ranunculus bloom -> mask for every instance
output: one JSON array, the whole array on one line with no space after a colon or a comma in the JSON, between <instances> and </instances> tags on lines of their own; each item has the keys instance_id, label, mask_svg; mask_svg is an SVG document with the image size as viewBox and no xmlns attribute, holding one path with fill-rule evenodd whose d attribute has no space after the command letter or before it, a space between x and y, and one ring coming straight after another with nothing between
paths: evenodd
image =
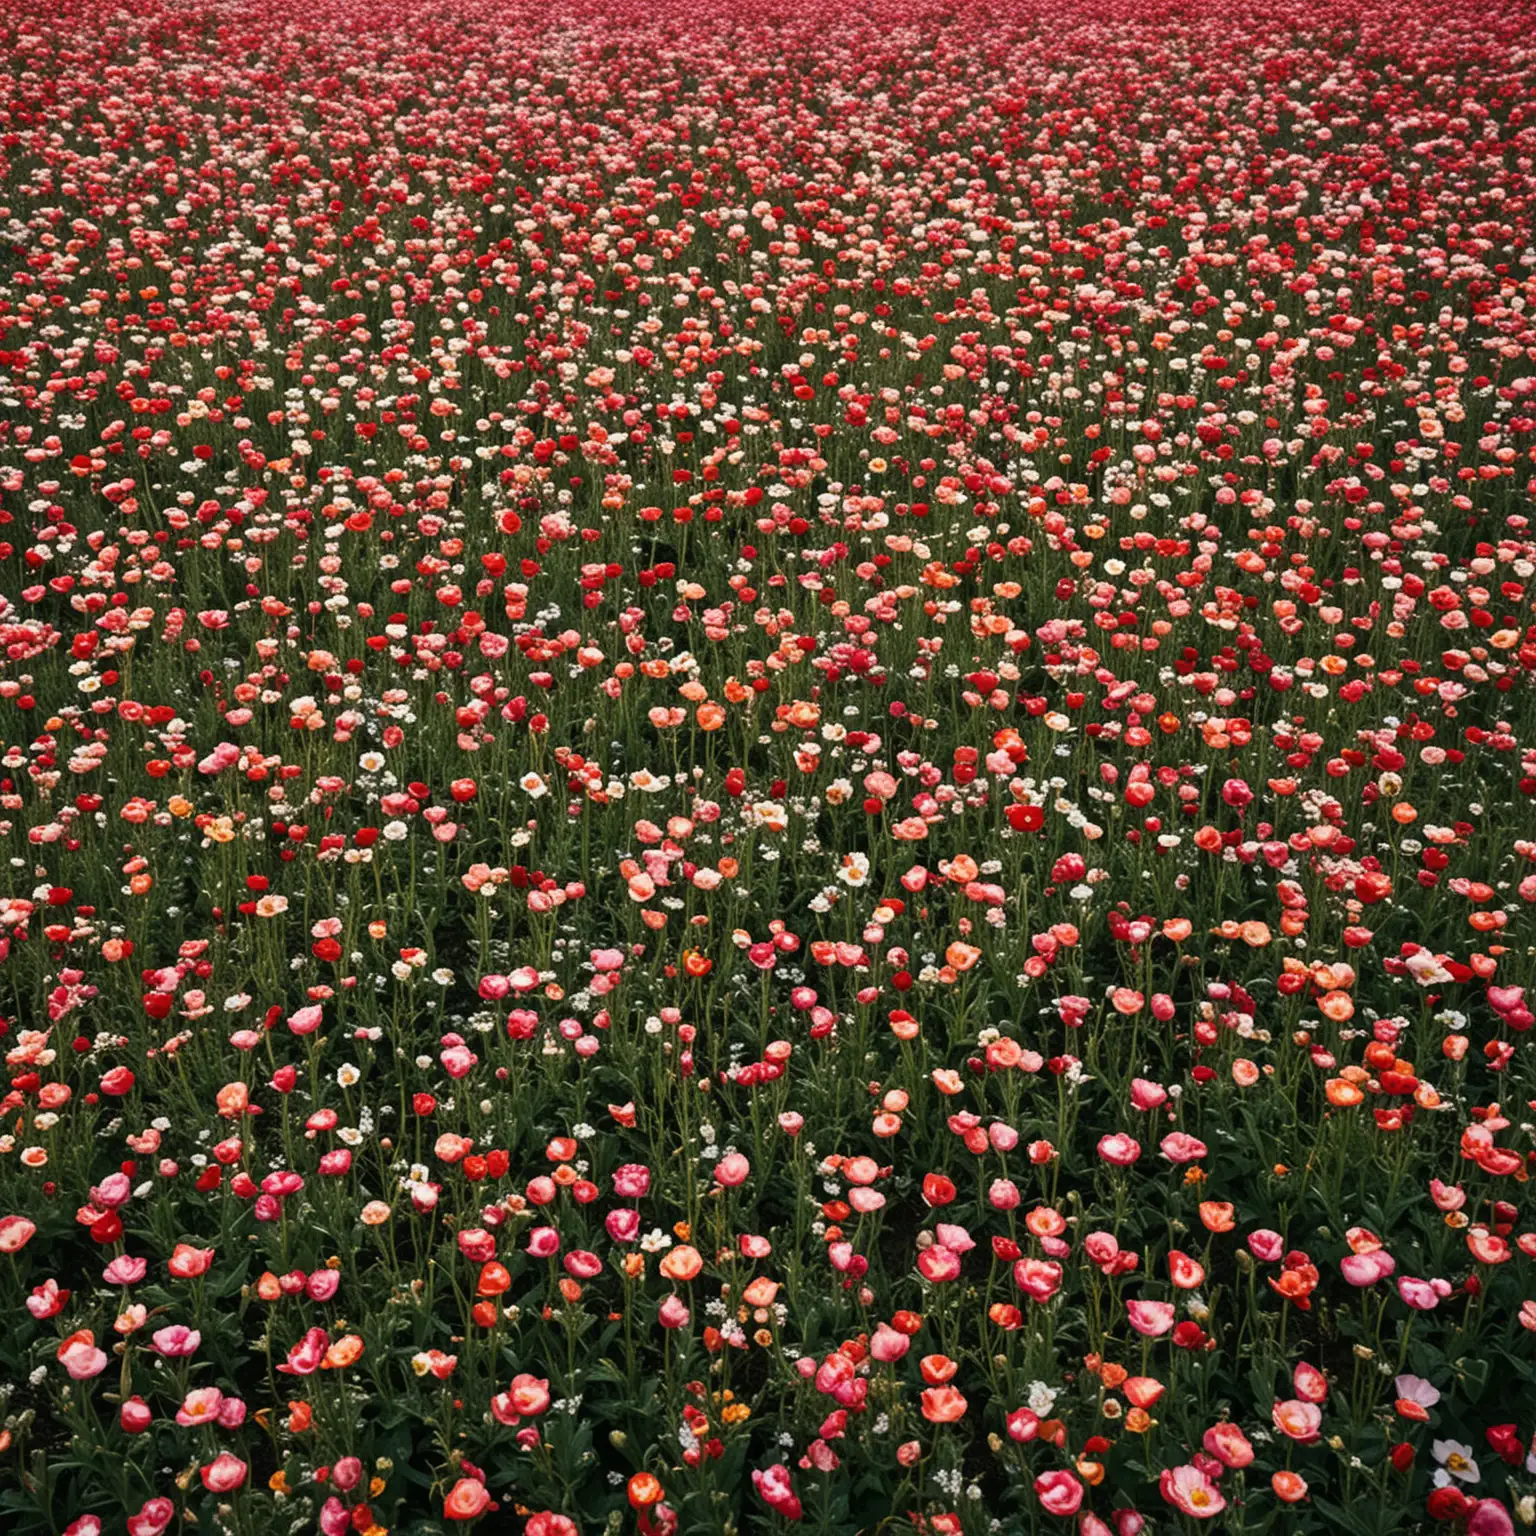
<instances>
[{"instance_id":1,"label":"ranunculus bloom","mask_svg":"<svg viewBox=\"0 0 1536 1536\"><path fill-rule=\"evenodd\" d=\"M1033 1484L1035 1493L1042 1506L1048 1513L1068 1518L1077 1512L1084 1498L1084 1488L1079 1479L1070 1472L1063 1469L1052 1469L1036 1477Z\"/></svg>"},{"instance_id":2,"label":"ranunculus bloom","mask_svg":"<svg viewBox=\"0 0 1536 1536\"><path fill-rule=\"evenodd\" d=\"M1173 1304L1151 1300L1127 1300L1126 1307L1129 1322L1136 1331L1146 1337L1158 1337L1173 1329L1176 1314Z\"/></svg>"},{"instance_id":3,"label":"ranunculus bloom","mask_svg":"<svg viewBox=\"0 0 1536 1536\"><path fill-rule=\"evenodd\" d=\"M233 1492L244 1484L249 1470L246 1462L229 1452L221 1452L212 1462L200 1468L200 1476L205 1487L210 1493L221 1494Z\"/></svg>"},{"instance_id":4,"label":"ranunculus bloom","mask_svg":"<svg viewBox=\"0 0 1536 1536\"><path fill-rule=\"evenodd\" d=\"M465 1477L459 1479L447 1495L444 1505L444 1518L451 1520L468 1520L475 1519L490 1507L491 1499L483 1483L475 1479Z\"/></svg>"}]
</instances>

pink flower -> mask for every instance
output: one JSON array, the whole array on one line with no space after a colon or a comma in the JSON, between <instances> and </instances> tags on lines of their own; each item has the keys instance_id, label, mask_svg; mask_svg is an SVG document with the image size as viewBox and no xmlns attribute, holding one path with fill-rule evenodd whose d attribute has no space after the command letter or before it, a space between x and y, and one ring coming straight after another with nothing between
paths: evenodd
<instances>
[{"instance_id":1,"label":"pink flower","mask_svg":"<svg viewBox=\"0 0 1536 1536\"><path fill-rule=\"evenodd\" d=\"M626 1164L616 1170L613 1177L614 1191L619 1197L632 1200L644 1197L650 1186L650 1172L644 1165Z\"/></svg>"},{"instance_id":2,"label":"pink flower","mask_svg":"<svg viewBox=\"0 0 1536 1536\"><path fill-rule=\"evenodd\" d=\"M156 1331L152 1336L153 1345L157 1352L168 1358L184 1358L196 1352L201 1342L201 1335L198 1330L188 1328L183 1325L170 1325Z\"/></svg>"},{"instance_id":3,"label":"pink flower","mask_svg":"<svg viewBox=\"0 0 1536 1536\"><path fill-rule=\"evenodd\" d=\"M120 1255L109 1263L103 1271L103 1282L109 1285L129 1286L142 1282L147 1272L147 1263L144 1259L127 1255Z\"/></svg>"},{"instance_id":4,"label":"pink flower","mask_svg":"<svg viewBox=\"0 0 1536 1536\"><path fill-rule=\"evenodd\" d=\"M176 1511L174 1502L169 1497L159 1496L146 1500L137 1514L128 1518L127 1523L128 1536L161 1536L173 1520Z\"/></svg>"},{"instance_id":5,"label":"pink flower","mask_svg":"<svg viewBox=\"0 0 1536 1536\"><path fill-rule=\"evenodd\" d=\"M1141 1146L1135 1138L1123 1133L1106 1134L1099 1140L1097 1148L1100 1158L1113 1166L1127 1167L1135 1163L1140 1156Z\"/></svg>"},{"instance_id":6,"label":"pink flower","mask_svg":"<svg viewBox=\"0 0 1536 1536\"><path fill-rule=\"evenodd\" d=\"M303 1337L288 1350L286 1361L275 1368L281 1373L305 1376L312 1374L319 1369L329 1345L329 1337L325 1329L313 1326Z\"/></svg>"},{"instance_id":7,"label":"pink flower","mask_svg":"<svg viewBox=\"0 0 1536 1536\"><path fill-rule=\"evenodd\" d=\"M1320 1438L1321 1410L1316 1404L1294 1399L1275 1403L1271 1418L1275 1428L1299 1444L1310 1444Z\"/></svg>"},{"instance_id":8,"label":"pink flower","mask_svg":"<svg viewBox=\"0 0 1536 1536\"><path fill-rule=\"evenodd\" d=\"M754 1469L752 1473L752 1481L760 1497L776 1514L794 1523L802 1519L802 1504L794 1492L789 1468L781 1463L760 1470Z\"/></svg>"},{"instance_id":9,"label":"pink flower","mask_svg":"<svg viewBox=\"0 0 1536 1536\"><path fill-rule=\"evenodd\" d=\"M560 1238L557 1230L549 1225L531 1229L528 1235L527 1251L535 1258L552 1258L560 1249Z\"/></svg>"},{"instance_id":10,"label":"pink flower","mask_svg":"<svg viewBox=\"0 0 1536 1536\"><path fill-rule=\"evenodd\" d=\"M176 1422L184 1427L213 1423L217 1422L224 1400L223 1393L216 1387L209 1386L195 1389L187 1394L176 1414Z\"/></svg>"},{"instance_id":11,"label":"pink flower","mask_svg":"<svg viewBox=\"0 0 1536 1536\"><path fill-rule=\"evenodd\" d=\"M200 1468L200 1476L205 1487L210 1493L221 1494L232 1492L243 1485L248 1473L248 1464L230 1452L222 1452L211 1463Z\"/></svg>"},{"instance_id":12,"label":"pink flower","mask_svg":"<svg viewBox=\"0 0 1536 1536\"><path fill-rule=\"evenodd\" d=\"M1255 1257L1266 1263L1278 1262L1284 1253L1284 1239L1280 1234L1268 1229L1259 1229L1249 1235L1247 1239L1248 1247Z\"/></svg>"},{"instance_id":13,"label":"pink flower","mask_svg":"<svg viewBox=\"0 0 1536 1536\"><path fill-rule=\"evenodd\" d=\"M1183 1132L1174 1132L1163 1138L1160 1148L1163 1157L1175 1165L1182 1165L1204 1158L1208 1151L1206 1144L1198 1139Z\"/></svg>"},{"instance_id":14,"label":"pink flower","mask_svg":"<svg viewBox=\"0 0 1536 1536\"><path fill-rule=\"evenodd\" d=\"M1383 1250L1377 1250L1367 1253L1346 1255L1340 1266L1344 1277L1350 1284L1359 1288L1365 1288L1391 1275L1395 1269L1395 1260Z\"/></svg>"},{"instance_id":15,"label":"pink flower","mask_svg":"<svg viewBox=\"0 0 1536 1536\"><path fill-rule=\"evenodd\" d=\"M1426 1311L1435 1309L1441 1301L1451 1294L1452 1288L1449 1282L1442 1279L1427 1280L1401 1275L1397 1282L1398 1293L1403 1302L1415 1310Z\"/></svg>"},{"instance_id":16,"label":"pink flower","mask_svg":"<svg viewBox=\"0 0 1536 1536\"><path fill-rule=\"evenodd\" d=\"M1050 1300L1060 1289L1064 1273L1061 1265L1052 1261L1025 1257L1014 1264L1013 1274L1015 1282L1034 1302L1042 1304Z\"/></svg>"},{"instance_id":17,"label":"pink flower","mask_svg":"<svg viewBox=\"0 0 1536 1536\"><path fill-rule=\"evenodd\" d=\"M1173 1328L1175 1320L1175 1308L1171 1303L1149 1300L1127 1300L1126 1305L1128 1319L1131 1325L1137 1332L1146 1337L1157 1337L1167 1333Z\"/></svg>"},{"instance_id":18,"label":"pink flower","mask_svg":"<svg viewBox=\"0 0 1536 1536\"><path fill-rule=\"evenodd\" d=\"M0 1253L14 1254L26 1246L37 1230L35 1223L25 1217L17 1215L8 1215L0 1219Z\"/></svg>"},{"instance_id":19,"label":"pink flower","mask_svg":"<svg viewBox=\"0 0 1536 1536\"><path fill-rule=\"evenodd\" d=\"M1076 1513L1083 1502L1084 1487L1075 1475L1063 1469L1052 1469L1036 1477L1033 1484L1035 1493L1043 1508L1051 1514L1068 1518Z\"/></svg>"},{"instance_id":20,"label":"pink flower","mask_svg":"<svg viewBox=\"0 0 1536 1536\"><path fill-rule=\"evenodd\" d=\"M1159 1487L1164 1499L1184 1514L1200 1519L1213 1518L1225 1507L1225 1499L1206 1473L1191 1464L1161 1472Z\"/></svg>"},{"instance_id":21,"label":"pink flower","mask_svg":"<svg viewBox=\"0 0 1536 1536\"><path fill-rule=\"evenodd\" d=\"M320 1004L310 1004L299 1009L288 1018L288 1025L292 1033L299 1035L306 1035L314 1032L319 1026L323 1017L323 1010Z\"/></svg>"}]
</instances>

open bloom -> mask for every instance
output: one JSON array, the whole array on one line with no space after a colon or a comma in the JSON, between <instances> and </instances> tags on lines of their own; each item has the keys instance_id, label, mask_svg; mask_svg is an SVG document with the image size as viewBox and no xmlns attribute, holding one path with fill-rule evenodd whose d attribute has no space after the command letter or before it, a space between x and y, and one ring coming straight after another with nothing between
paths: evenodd
<instances>
[{"instance_id":1,"label":"open bloom","mask_svg":"<svg viewBox=\"0 0 1536 1536\"><path fill-rule=\"evenodd\" d=\"M1193 1465L1184 1465L1176 1468L1163 1470L1160 1476L1160 1490L1164 1499L1184 1514L1200 1519L1212 1518L1225 1508L1225 1500L1217 1487L1205 1473Z\"/></svg>"}]
</instances>

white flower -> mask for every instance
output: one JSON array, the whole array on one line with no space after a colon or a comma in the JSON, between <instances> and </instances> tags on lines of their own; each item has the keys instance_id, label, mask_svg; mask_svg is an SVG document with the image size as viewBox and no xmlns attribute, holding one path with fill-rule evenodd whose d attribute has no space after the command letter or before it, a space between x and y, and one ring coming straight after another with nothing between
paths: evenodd
<instances>
[{"instance_id":1,"label":"white flower","mask_svg":"<svg viewBox=\"0 0 1536 1536\"><path fill-rule=\"evenodd\" d=\"M1480 1475L1471 1447L1463 1443L1447 1440L1437 1440L1432 1443L1432 1454L1441 1467L1434 1475L1434 1484L1439 1487L1447 1486L1453 1478L1466 1483L1476 1483Z\"/></svg>"},{"instance_id":2,"label":"white flower","mask_svg":"<svg viewBox=\"0 0 1536 1536\"><path fill-rule=\"evenodd\" d=\"M535 799L540 798L548 793L548 787L542 777L536 773L530 771L519 780L520 786L530 797Z\"/></svg>"}]
</instances>

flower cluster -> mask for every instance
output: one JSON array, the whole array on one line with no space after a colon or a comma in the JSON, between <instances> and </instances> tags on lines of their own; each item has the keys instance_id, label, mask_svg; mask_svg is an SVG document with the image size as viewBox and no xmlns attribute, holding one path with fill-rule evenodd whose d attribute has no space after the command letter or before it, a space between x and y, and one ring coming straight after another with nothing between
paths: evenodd
<instances>
[{"instance_id":1,"label":"flower cluster","mask_svg":"<svg viewBox=\"0 0 1536 1536\"><path fill-rule=\"evenodd\" d=\"M766 1532L1122 1535L1176 1529L1500 1536L1536 1522L1536 1143L1536 247L1536 11L1439 0L837 6L531 5L62 0L0 11L0 709L0 1527L19 1536L507 1531L517 1536Z\"/></svg>"}]
</instances>

